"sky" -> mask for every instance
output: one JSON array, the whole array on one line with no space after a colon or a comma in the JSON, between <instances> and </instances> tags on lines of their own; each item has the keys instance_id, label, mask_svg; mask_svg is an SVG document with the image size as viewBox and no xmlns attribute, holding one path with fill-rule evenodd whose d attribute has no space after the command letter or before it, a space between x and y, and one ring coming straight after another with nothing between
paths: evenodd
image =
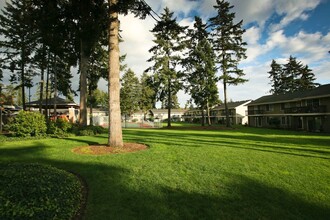
<instances>
[{"instance_id":1,"label":"sky","mask_svg":"<svg viewBox=\"0 0 330 220\"><path fill-rule=\"evenodd\" d=\"M242 61L240 65L246 75L245 78L249 80L247 83L236 86L229 86L228 91L228 98L234 101L249 100L253 100L265 95L269 95L270 85L269 74L268 73L272 59L275 59L278 63L282 64L286 63L291 54L305 65L309 65L316 77L316 82L322 84L326 84L330 83L330 38L330 0L231 0L229 1L234 7L232 11L236 13L235 23L243 19L243 27L246 31L243 36L243 40L247 43L247 59ZM155 44L152 42L153 36L150 30L155 26L155 21L150 17L143 20L136 19L132 14L121 18L122 37L124 41L121 45L121 52L127 55L126 61L128 65L136 74L141 75L150 64L145 61L152 55L147 52ZM185 0L163 0L159 1L145 0L159 15L163 13L164 7L167 7L173 12L179 24L189 26L193 25L195 15L200 16L206 23L207 19L215 15L214 7L216 0L199 0L195 1ZM178 94L179 101L182 107L190 96L182 91ZM220 99L223 100L223 87L220 82L218 85Z\"/></svg>"},{"instance_id":2,"label":"sky","mask_svg":"<svg viewBox=\"0 0 330 220\"><path fill-rule=\"evenodd\" d=\"M290 55L295 57L305 65L309 66L315 75L317 83L324 84L330 83L330 37L330 0L229 0L230 4L235 7L231 10L236 13L235 23L243 19L243 27L246 31L243 36L243 40L247 43L246 59L239 64L249 82L236 86L228 86L228 99L234 101L255 99L268 94L271 87L267 72L270 70L270 64L273 59L282 64L286 63ZM120 46L121 54L126 54L125 62L139 77L151 64L146 61L152 56L148 51L154 45L153 41L154 37L150 31L157 22L151 17L141 20L130 15L120 17L123 41ZM194 16L199 16L205 22L215 14L214 7L216 0L145 0L159 16L167 6L173 13L179 24L185 26L193 26ZM181 107L183 107L190 96L183 91L179 91L178 96ZM79 77L74 73L73 88L77 90ZM223 101L223 85L218 82L219 96ZM106 90L106 83L103 79L99 84L100 89ZM4 7L5 0L0 0L0 8Z\"/></svg>"}]
</instances>

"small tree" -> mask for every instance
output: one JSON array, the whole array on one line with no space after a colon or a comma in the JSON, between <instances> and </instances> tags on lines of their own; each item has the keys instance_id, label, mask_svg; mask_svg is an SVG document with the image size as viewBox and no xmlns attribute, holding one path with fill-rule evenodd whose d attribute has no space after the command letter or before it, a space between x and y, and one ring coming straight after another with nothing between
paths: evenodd
<instances>
[{"instance_id":1,"label":"small tree","mask_svg":"<svg viewBox=\"0 0 330 220\"><path fill-rule=\"evenodd\" d=\"M140 99L139 104L140 109L143 111L144 115L144 120L146 120L146 116L148 111L154 107L154 101L155 91L152 86L150 82L151 82L151 77L147 75L148 74L144 72L141 78L141 95Z\"/></svg>"},{"instance_id":2,"label":"small tree","mask_svg":"<svg viewBox=\"0 0 330 220\"><path fill-rule=\"evenodd\" d=\"M120 92L121 106L121 110L122 114L130 116L136 111L139 110L139 104L141 96L141 87L139 81L134 72L130 69L128 69L126 73L123 76L121 82L122 80L122 86Z\"/></svg>"}]
</instances>

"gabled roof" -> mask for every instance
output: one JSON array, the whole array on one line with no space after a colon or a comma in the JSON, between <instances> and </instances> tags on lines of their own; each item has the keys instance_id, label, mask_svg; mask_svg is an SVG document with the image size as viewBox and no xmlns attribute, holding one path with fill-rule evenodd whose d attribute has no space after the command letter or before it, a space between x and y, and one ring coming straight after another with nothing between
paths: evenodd
<instances>
[{"instance_id":1,"label":"gabled roof","mask_svg":"<svg viewBox=\"0 0 330 220\"><path fill-rule=\"evenodd\" d=\"M250 100L242 100L244 101L230 102L227 103L228 109L233 109L237 107L242 105L246 105L252 101ZM213 110L221 110L225 109L225 105L224 103L222 104L217 106L212 109Z\"/></svg>"},{"instance_id":2,"label":"gabled roof","mask_svg":"<svg viewBox=\"0 0 330 220\"><path fill-rule=\"evenodd\" d=\"M250 106L264 104L268 104L279 103L297 101L313 98L330 97L330 84L325 84L327 85L322 85L314 89L301 91L297 91L292 93L283 94L275 95L271 95L263 96L248 104Z\"/></svg>"}]
</instances>

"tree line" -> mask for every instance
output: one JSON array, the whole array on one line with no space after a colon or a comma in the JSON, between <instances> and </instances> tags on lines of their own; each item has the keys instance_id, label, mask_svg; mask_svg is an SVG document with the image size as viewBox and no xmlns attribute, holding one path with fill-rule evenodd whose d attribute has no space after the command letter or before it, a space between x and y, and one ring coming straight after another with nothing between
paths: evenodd
<instances>
[{"instance_id":1,"label":"tree line","mask_svg":"<svg viewBox=\"0 0 330 220\"><path fill-rule=\"evenodd\" d=\"M227 105L227 85L236 85L246 82L243 71L239 66L239 62L246 58L246 43L242 40L242 36L245 31L242 27L243 21L234 22L235 15L232 11L233 5L224 0L216 0L214 7L216 14L204 23L201 18L195 17L193 29L179 25L172 12L166 7L159 17L152 15L153 9L143 0L56 0L52 1L32 0L13 0L7 3L0 15L0 54L0 69L5 69L10 72L10 81L16 84L16 89L20 89L23 109L26 109L25 88L29 88L36 84L36 77L38 76L40 108L42 99L49 99L52 92L55 96L59 93L70 98L77 93L71 88L72 72L72 67L77 67L79 76L80 112L79 123L83 126L87 124L87 102L93 103L93 93L97 88L97 82L102 77L108 81L108 107L110 115L109 120L110 127L108 144L112 146L123 146L121 126L121 111L131 115L132 109L128 107L132 102L126 102L124 97L129 97L130 91L138 81L132 75L132 71L128 70L122 79L122 89L120 89L120 60L119 43L121 39L119 34L120 26L118 15L131 13L142 20L150 15L156 20L154 27L151 31L154 36L154 46L149 49L151 56L147 61L151 64L143 75L134 95L141 94L141 98L136 104L140 110L144 111L158 101L162 102L164 107L168 107L168 126L171 126L171 110L174 106L177 93L182 88L191 94L192 100L197 107L209 114L209 108L219 102L217 83L223 83L227 123L229 127L229 113ZM133 85L129 85L128 81L132 81ZM1 70L0 77L4 77Z\"/></svg>"},{"instance_id":2,"label":"tree line","mask_svg":"<svg viewBox=\"0 0 330 220\"><path fill-rule=\"evenodd\" d=\"M283 94L312 89L320 85L314 82L316 79L314 74L308 65L301 64L303 63L297 60L297 58L290 56L286 64L280 64L273 60L270 66L271 70L268 72L269 74L271 88L270 92L273 94Z\"/></svg>"},{"instance_id":3,"label":"tree line","mask_svg":"<svg viewBox=\"0 0 330 220\"><path fill-rule=\"evenodd\" d=\"M40 94L39 100L48 99L51 92L61 94L72 99L76 92L71 87L71 68L77 65L80 76L80 115L79 124L87 125L87 101L97 87L97 81L102 77L110 80L111 69L119 68L117 63L111 64L112 56L119 56L117 48L118 43L111 44L109 40L113 35L119 36L111 31L117 31L118 13L126 14L130 12L141 18L145 18L150 12L151 8L143 1L134 0L126 1L114 0L110 1L70 0L66 1L14 0L7 3L0 17L0 34L5 38L0 43L2 56L1 61L2 68L7 69L11 74L11 82L16 83L22 94L22 105L25 110L25 88L33 87L36 75L40 76L39 84ZM151 73L148 81L149 87L154 89L154 94L150 97L152 101L162 101L164 107L168 108L170 117L170 112L179 89L184 88L192 95L193 102L200 108L204 110L219 102L218 93L216 83L221 80L224 85L226 104L226 85L231 84L236 84L246 81L242 79L243 73L237 66L240 60L245 57L245 44L242 40L242 21L234 25L233 21L235 14L229 11L233 8L227 1L217 0L214 7L217 11L217 15L204 24L200 18L196 17L194 29L188 29L179 25L168 8L165 8L152 30L155 46L148 51L153 55L148 61L153 65L145 71ZM119 102L117 95L113 95L109 105ZM219 68L222 73L217 77ZM43 89L50 90L44 93ZM115 41L120 39L111 38Z\"/></svg>"}]
</instances>

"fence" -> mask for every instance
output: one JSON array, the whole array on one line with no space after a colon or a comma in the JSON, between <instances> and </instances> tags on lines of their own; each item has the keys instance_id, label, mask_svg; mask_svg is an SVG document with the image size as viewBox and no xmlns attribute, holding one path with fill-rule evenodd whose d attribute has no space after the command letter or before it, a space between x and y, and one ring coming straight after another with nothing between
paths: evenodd
<instances>
[{"instance_id":1,"label":"fence","mask_svg":"<svg viewBox=\"0 0 330 220\"><path fill-rule=\"evenodd\" d=\"M122 127L125 128L160 128L162 127L162 123L160 122L152 122L148 121L134 122L122 121ZM97 126L108 127L109 127L109 117L107 116L93 116L93 125ZM89 121L88 119L88 123L89 125Z\"/></svg>"}]
</instances>

